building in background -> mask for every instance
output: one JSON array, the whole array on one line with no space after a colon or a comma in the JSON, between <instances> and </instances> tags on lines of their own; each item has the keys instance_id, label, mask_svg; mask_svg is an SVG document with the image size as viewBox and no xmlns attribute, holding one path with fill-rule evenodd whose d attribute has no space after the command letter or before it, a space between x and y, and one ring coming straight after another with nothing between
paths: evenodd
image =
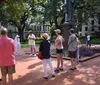
<instances>
[{"instance_id":1,"label":"building in background","mask_svg":"<svg viewBox=\"0 0 100 85\"><path fill-rule=\"evenodd\" d=\"M79 30L79 35L82 36L87 36L87 34L91 34L95 32L100 31L100 23L99 22L100 20L96 17L92 18L88 18L88 20L86 22L82 24L82 26Z\"/></svg>"},{"instance_id":2,"label":"building in background","mask_svg":"<svg viewBox=\"0 0 100 85\"><path fill-rule=\"evenodd\" d=\"M36 24L34 23L29 26L31 26L31 30L33 30L33 34L34 33L36 37L40 37L40 34L45 32L46 33L50 34L49 24L48 26L48 24L42 25L44 24ZM13 25L8 24L7 28L8 30L8 36L14 39L16 35L18 32L18 28ZM24 30L24 38L27 38L28 36L28 31L26 30ZM1 28L1 23L0 26Z\"/></svg>"}]
</instances>

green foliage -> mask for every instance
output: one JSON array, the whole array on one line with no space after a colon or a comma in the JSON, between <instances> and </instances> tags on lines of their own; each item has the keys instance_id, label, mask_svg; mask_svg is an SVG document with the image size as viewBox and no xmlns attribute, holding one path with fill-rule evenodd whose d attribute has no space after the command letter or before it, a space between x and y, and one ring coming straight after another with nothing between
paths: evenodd
<instances>
[{"instance_id":1,"label":"green foliage","mask_svg":"<svg viewBox=\"0 0 100 85\"><path fill-rule=\"evenodd\" d=\"M51 37L53 37L55 33L54 30L56 29L54 25L50 27L50 28Z\"/></svg>"},{"instance_id":2,"label":"green foliage","mask_svg":"<svg viewBox=\"0 0 100 85\"><path fill-rule=\"evenodd\" d=\"M93 38L92 40L92 44L100 44L100 38Z\"/></svg>"},{"instance_id":3,"label":"green foliage","mask_svg":"<svg viewBox=\"0 0 100 85\"><path fill-rule=\"evenodd\" d=\"M49 23L52 29L52 26L55 26L56 28L64 22L64 10L63 8L64 4L64 0L6 0L4 3L0 4L0 22L4 23L5 24L9 23L14 25L20 29L31 29L31 27L28 27L27 24L27 19L31 17L32 15L34 18L33 22L37 22L37 23L39 22L43 24L45 24L45 22L49 22ZM74 14L75 19L75 23L76 25L80 25L88 19L88 18L93 16L94 15L100 14L100 0L73 0Z\"/></svg>"},{"instance_id":4,"label":"green foliage","mask_svg":"<svg viewBox=\"0 0 100 85\"><path fill-rule=\"evenodd\" d=\"M21 42L21 47L28 47L29 46L28 43L28 39L27 38L23 40L25 41L23 42ZM42 41L41 37L36 37L36 38L35 42L37 46L40 45L41 39Z\"/></svg>"},{"instance_id":5,"label":"green foliage","mask_svg":"<svg viewBox=\"0 0 100 85\"><path fill-rule=\"evenodd\" d=\"M79 25L85 22L85 20L86 22L89 17L93 17L93 16L98 14L99 12L100 14L100 7L99 3L100 5L100 0L74 0L74 5L75 13L76 21L77 23L75 24Z\"/></svg>"}]
</instances>

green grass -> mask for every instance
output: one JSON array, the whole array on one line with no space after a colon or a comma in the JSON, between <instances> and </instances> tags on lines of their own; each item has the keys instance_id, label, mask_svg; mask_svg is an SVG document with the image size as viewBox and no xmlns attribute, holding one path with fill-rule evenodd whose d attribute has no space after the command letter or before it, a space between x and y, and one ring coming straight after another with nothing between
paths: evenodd
<instances>
[{"instance_id":1,"label":"green grass","mask_svg":"<svg viewBox=\"0 0 100 85\"><path fill-rule=\"evenodd\" d=\"M22 48L30 46L28 44L28 43L29 42L21 42L21 46ZM39 46L40 44L40 40L36 40L35 44L36 42L36 46Z\"/></svg>"},{"instance_id":2,"label":"green grass","mask_svg":"<svg viewBox=\"0 0 100 85\"><path fill-rule=\"evenodd\" d=\"M24 47L28 47L29 46L28 43L21 43L21 47L23 48Z\"/></svg>"},{"instance_id":3,"label":"green grass","mask_svg":"<svg viewBox=\"0 0 100 85\"><path fill-rule=\"evenodd\" d=\"M96 39L92 39L92 43L95 44L100 44L100 38L94 38Z\"/></svg>"},{"instance_id":4,"label":"green grass","mask_svg":"<svg viewBox=\"0 0 100 85\"><path fill-rule=\"evenodd\" d=\"M94 38L96 37L92 38L92 39L91 43L94 44L100 44L100 38ZM87 43L87 39L85 38L81 38L78 40L80 40L82 44L86 44Z\"/></svg>"}]
</instances>

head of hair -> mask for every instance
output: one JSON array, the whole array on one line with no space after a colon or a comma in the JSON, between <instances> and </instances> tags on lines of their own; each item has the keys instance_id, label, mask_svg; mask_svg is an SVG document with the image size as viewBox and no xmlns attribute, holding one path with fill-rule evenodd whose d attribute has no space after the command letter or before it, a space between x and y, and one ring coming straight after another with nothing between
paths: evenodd
<instances>
[{"instance_id":1,"label":"head of hair","mask_svg":"<svg viewBox=\"0 0 100 85\"><path fill-rule=\"evenodd\" d=\"M74 29L72 27L69 31L70 33L74 33Z\"/></svg>"},{"instance_id":2,"label":"head of hair","mask_svg":"<svg viewBox=\"0 0 100 85\"><path fill-rule=\"evenodd\" d=\"M0 34L2 35L6 35L8 31L6 28L2 27L1 26Z\"/></svg>"},{"instance_id":3,"label":"head of hair","mask_svg":"<svg viewBox=\"0 0 100 85\"><path fill-rule=\"evenodd\" d=\"M75 34L78 39L79 36L76 32Z\"/></svg>"},{"instance_id":4,"label":"head of hair","mask_svg":"<svg viewBox=\"0 0 100 85\"><path fill-rule=\"evenodd\" d=\"M30 30L29 33L32 33L32 30Z\"/></svg>"}]
</instances>

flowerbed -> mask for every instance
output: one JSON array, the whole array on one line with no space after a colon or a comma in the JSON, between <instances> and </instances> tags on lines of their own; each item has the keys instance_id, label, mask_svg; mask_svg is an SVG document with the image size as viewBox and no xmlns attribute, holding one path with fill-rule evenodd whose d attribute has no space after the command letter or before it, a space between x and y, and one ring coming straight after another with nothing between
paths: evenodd
<instances>
[{"instance_id":1,"label":"flowerbed","mask_svg":"<svg viewBox=\"0 0 100 85\"><path fill-rule=\"evenodd\" d=\"M80 46L79 54L81 57L90 56L94 55L96 53L100 53L100 46L96 47L98 46L94 46L90 48L89 48L86 46Z\"/></svg>"}]
</instances>

